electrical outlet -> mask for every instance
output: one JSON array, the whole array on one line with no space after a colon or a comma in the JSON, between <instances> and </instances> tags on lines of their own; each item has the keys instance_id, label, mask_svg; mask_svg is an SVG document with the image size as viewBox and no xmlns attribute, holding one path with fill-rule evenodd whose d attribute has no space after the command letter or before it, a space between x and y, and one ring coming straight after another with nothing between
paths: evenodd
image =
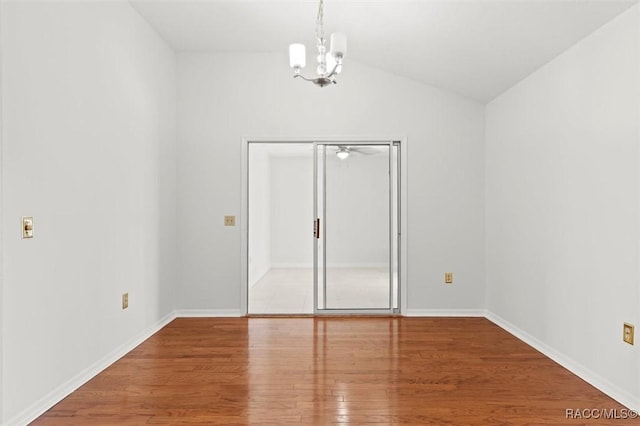
<instances>
[{"instance_id":1,"label":"electrical outlet","mask_svg":"<svg viewBox=\"0 0 640 426\"><path fill-rule=\"evenodd\" d=\"M634 326L628 323L624 323L623 328L623 341L631 345L634 345Z\"/></svg>"},{"instance_id":2,"label":"electrical outlet","mask_svg":"<svg viewBox=\"0 0 640 426\"><path fill-rule=\"evenodd\" d=\"M452 284L453 282L453 273L451 272L446 272L445 275L445 283L448 284Z\"/></svg>"},{"instance_id":3,"label":"electrical outlet","mask_svg":"<svg viewBox=\"0 0 640 426\"><path fill-rule=\"evenodd\" d=\"M128 307L128 293L124 293L122 296L122 309L127 309Z\"/></svg>"},{"instance_id":4,"label":"electrical outlet","mask_svg":"<svg viewBox=\"0 0 640 426\"><path fill-rule=\"evenodd\" d=\"M235 226L235 216L225 216L224 219L224 226Z\"/></svg>"}]
</instances>

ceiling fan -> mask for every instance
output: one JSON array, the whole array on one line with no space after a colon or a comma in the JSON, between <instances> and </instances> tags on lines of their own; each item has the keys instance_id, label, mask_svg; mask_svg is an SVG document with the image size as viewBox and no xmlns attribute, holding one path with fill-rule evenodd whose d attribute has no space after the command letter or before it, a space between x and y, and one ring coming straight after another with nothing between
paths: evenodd
<instances>
[{"instance_id":1,"label":"ceiling fan","mask_svg":"<svg viewBox=\"0 0 640 426\"><path fill-rule=\"evenodd\" d=\"M380 148L369 146L346 145L339 145L331 147L336 150L336 154L339 159L343 160L349 157L351 153L363 155L374 155L381 152Z\"/></svg>"}]
</instances>

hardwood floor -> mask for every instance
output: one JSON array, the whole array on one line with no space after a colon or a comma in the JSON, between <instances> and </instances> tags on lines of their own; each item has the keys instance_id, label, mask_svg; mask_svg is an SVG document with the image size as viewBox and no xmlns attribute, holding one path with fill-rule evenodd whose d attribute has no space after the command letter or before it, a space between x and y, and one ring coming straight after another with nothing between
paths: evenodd
<instances>
[{"instance_id":1,"label":"hardwood floor","mask_svg":"<svg viewBox=\"0 0 640 426\"><path fill-rule=\"evenodd\" d=\"M479 318L414 318L392 317L356 318L332 317L328 318L247 318L177 319L36 420L33 425L252 424L350 424L395 423L442 425L560 424L639 424L640 420L583 420L566 418L566 409L617 409L619 416L624 407L487 320Z\"/></svg>"}]
</instances>

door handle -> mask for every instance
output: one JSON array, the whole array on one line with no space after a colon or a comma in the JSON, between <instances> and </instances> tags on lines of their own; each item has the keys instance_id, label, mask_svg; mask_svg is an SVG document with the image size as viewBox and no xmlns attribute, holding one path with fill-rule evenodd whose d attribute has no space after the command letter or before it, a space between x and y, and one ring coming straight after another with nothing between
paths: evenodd
<instances>
[{"instance_id":1,"label":"door handle","mask_svg":"<svg viewBox=\"0 0 640 426\"><path fill-rule=\"evenodd\" d=\"M317 239L321 238L320 237L320 218L316 218L314 222L314 237Z\"/></svg>"}]
</instances>

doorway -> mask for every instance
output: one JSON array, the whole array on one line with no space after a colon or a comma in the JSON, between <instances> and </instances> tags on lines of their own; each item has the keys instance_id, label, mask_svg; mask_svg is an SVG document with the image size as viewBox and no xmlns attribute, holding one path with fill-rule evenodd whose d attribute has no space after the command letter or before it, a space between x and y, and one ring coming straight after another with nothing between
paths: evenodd
<instances>
[{"instance_id":1,"label":"doorway","mask_svg":"<svg viewBox=\"0 0 640 426\"><path fill-rule=\"evenodd\" d=\"M313 237L310 226L313 210L312 184L313 180L313 145L308 143L250 143L248 149L248 304L248 314L313 314Z\"/></svg>"},{"instance_id":2,"label":"doorway","mask_svg":"<svg viewBox=\"0 0 640 426\"><path fill-rule=\"evenodd\" d=\"M401 209L402 204L401 145L400 141L340 140L317 141L245 141L243 152L245 170L243 181L243 279L246 283L243 302L249 315L305 314L392 314L400 312L403 275Z\"/></svg>"}]
</instances>

